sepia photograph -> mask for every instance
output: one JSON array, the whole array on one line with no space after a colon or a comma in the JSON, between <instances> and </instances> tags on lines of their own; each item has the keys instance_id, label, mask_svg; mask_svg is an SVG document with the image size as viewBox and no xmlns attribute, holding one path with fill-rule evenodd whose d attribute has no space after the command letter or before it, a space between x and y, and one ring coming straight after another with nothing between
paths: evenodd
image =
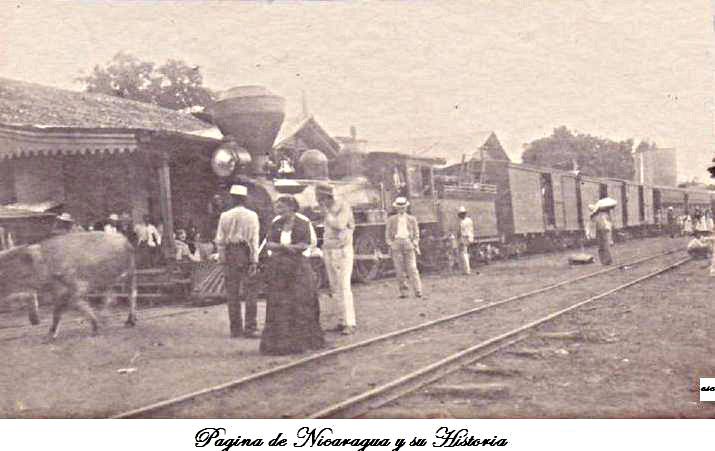
<instances>
[{"instance_id":1,"label":"sepia photograph","mask_svg":"<svg viewBox=\"0 0 715 451\"><path fill-rule=\"evenodd\" d=\"M697 419L715 418L714 233L715 195L714 100L715 0L196 1L4 1L0 1L0 356L0 419L21 419ZM473 446L466 436L444 430L444 446ZM196 448L214 440L213 430L196 435ZM482 445L503 446L495 432Z\"/></svg>"}]
</instances>

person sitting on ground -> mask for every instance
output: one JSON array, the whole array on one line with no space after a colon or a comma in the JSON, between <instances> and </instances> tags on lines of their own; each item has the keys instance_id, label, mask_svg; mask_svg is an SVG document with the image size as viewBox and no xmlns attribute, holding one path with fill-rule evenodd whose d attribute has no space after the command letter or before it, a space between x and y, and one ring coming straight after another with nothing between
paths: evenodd
<instances>
[{"instance_id":1,"label":"person sitting on ground","mask_svg":"<svg viewBox=\"0 0 715 451\"><path fill-rule=\"evenodd\" d=\"M687 250L688 254L695 258L707 258L712 250L710 242L705 239L697 236L688 243Z\"/></svg>"}]
</instances>

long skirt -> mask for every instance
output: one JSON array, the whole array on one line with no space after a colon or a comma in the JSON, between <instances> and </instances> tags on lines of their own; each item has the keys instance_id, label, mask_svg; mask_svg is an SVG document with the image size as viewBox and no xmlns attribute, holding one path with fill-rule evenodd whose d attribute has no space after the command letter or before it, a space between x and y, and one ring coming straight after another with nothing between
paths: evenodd
<instances>
[{"instance_id":1,"label":"long skirt","mask_svg":"<svg viewBox=\"0 0 715 451\"><path fill-rule=\"evenodd\" d=\"M315 276L308 259L302 256L273 254L268 266L266 321L261 338L260 353L272 355L282 355L302 352L312 349L318 349L324 347L324 339L319 320L319 301Z\"/></svg>"},{"instance_id":2,"label":"long skirt","mask_svg":"<svg viewBox=\"0 0 715 451\"><path fill-rule=\"evenodd\" d=\"M611 230L597 230L598 251L599 259L602 265L612 265L611 244Z\"/></svg>"}]
</instances>

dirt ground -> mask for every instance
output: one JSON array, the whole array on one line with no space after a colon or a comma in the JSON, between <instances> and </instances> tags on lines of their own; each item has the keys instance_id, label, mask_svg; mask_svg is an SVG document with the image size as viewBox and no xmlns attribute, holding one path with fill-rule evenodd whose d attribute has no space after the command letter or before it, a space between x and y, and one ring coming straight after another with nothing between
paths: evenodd
<instances>
[{"instance_id":1,"label":"dirt ground","mask_svg":"<svg viewBox=\"0 0 715 451\"><path fill-rule=\"evenodd\" d=\"M105 325L99 336L89 336L88 325L65 318L58 340L50 345L41 343L49 323L49 312L42 312L43 326L27 327L23 311L0 316L0 349L5 357L5 363L0 369L0 417L99 417L113 414L231 380L306 356L266 357L258 354L258 340L229 339L225 305L188 309L175 306L143 310L137 328L122 328L125 312L105 312ZM473 307L478 299L497 300L600 269L597 265L569 267L564 253L501 262L478 268L481 274L470 276L434 274L423 277L427 299L398 299L396 283L390 279L354 287L359 332L349 337L327 334L331 346L340 346ZM709 281L698 264L689 264L690 279L666 282L667 289L647 295L651 302L663 303L660 326L647 322L641 329L656 332L658 337L681 336L685 343L664 356L662 347L652 346L641 337L643 330L635 329L633 338L612 324L623 312L593 310L593 323L603 314L618 333L619 345L639 346L650 350L642 353L635 348L622 350L630 364L625 368L644 368L638 375L651 374L656 365L647 358L668 362L673 374L663 378L669 380L685 371L705 377L714 374L709 339L713 336L708 325L713 313L704 299L701 307L689 306L687 317L680 304L691 305L697 297L680 286L704 288ZM588 398L585 410L542 394L560 381L535 370L531 385L542 384L518 404L533 403L531 411L506 405L486 416L591 416L593 412L611 412ZM676 247L684 248L686 241L659 238L634 241L618 245L614 251L618 261L627 261ZM572 374L585 380L605 364L598 359L601 351L595 350L592 358L576 363L577 352L567 354ZM636 399L635 393L643 391L641 383L637 380L618 387L631 395L619 397L622 409L606 417L644 411L640 405L623 405L624 400ZM325 329L335 324L335 316L330 313L331 298L321 296L322 322ZM681 398L674 389L681 386L674 382L669 391L658 393L674 402ZM465 412L464 416L484 416L484 410ZM697 376L692 376L686 390L697 385ZM259 303L259 323L264 319L263 303ZM633 356L642 354L646 360L636 364ZM636 317L633 309L627 322L631 327ZM612 350L613 343L594 343ZM437 408L447 401L431 399ZM697 390L689 393L689 401L697 398ZM409 408L407 417L422 411ZM619 369L623 363L615 360L611 364ZM702 335L699 342L693 341L697 333ZM700 326L691 326L698 317ZM562 348L576 344L557 344Z\"/></svg>"},{"instance_id":2,"label":"dirt ground","mask_svg":"<svg viewBox=\"0 0 715 451\"><path fill-rule=\"evenodd\" d=\"M434 386L372 413L371 417L411 417L413 412L423 412L425 416L467 418L715 418L715 402L699 402L699 378L715 376L715 333L712 288L715 279L708 276L707 261L697 260L629 289L620 292L542 327L534 337L490 357L473 367L480 371L463 370L439 382L440 388L455 388L483 384L496 384L486 395L467 397L449 393L438 393ZM543 338L552 333L562 333L560 338ZM503 374L483 374L487 368Z\"/></svg>"}]
</instances>

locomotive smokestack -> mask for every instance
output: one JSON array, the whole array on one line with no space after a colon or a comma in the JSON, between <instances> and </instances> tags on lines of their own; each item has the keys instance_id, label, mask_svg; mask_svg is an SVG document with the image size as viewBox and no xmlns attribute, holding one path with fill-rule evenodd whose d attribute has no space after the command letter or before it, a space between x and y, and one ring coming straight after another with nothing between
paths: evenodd
<instances>
[{"instance_id":1,"label":"locomotive smokestack","mask_svg":"<svg viewBox=\"0 0 715 451\"><path fill-rule=\"evenodd\" d=\"M216 124L223 134L232 137L238 145L246 149L252 157L252 173L261 173L268 152L272 149L273 143L284 119L285 99L272 93L263 86L242 86L232 88L222 93L217 101L208 108Z\"/></svg>"}]
</instances>

